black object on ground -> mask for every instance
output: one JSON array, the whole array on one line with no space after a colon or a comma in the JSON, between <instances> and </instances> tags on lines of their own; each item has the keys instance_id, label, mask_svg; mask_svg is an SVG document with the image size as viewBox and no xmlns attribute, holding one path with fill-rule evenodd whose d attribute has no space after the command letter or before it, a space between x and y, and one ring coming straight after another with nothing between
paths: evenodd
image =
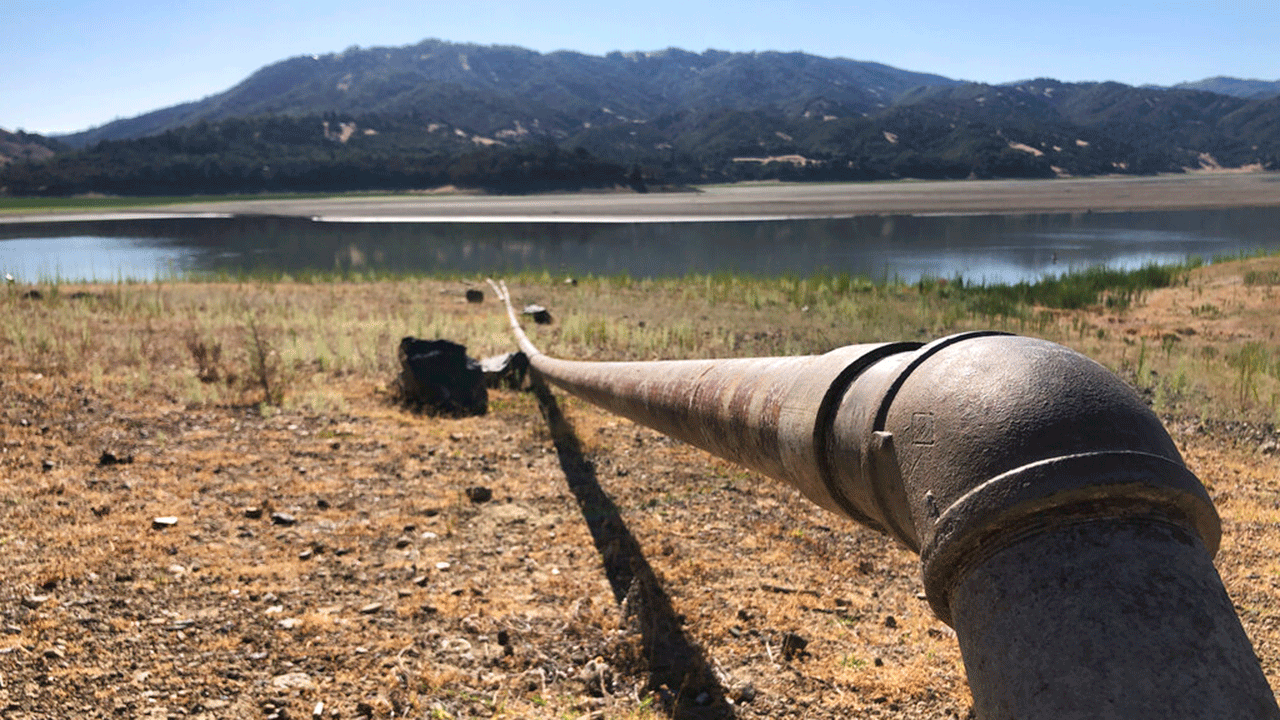
<instances>
[{"instance_id":1,"label":"black object on ground","mask_svg":"<svg viewBox=\"0 0 1280 720\"><path fill-rule=\"evenodd\" d=\"M424 412L457 416L482 415L487 412L487 392L482 369L477 361L467 356L465 346L444 339L428 340L406 337L401 340L398 353L401 367L399 382L401 400L406 404Z\"/></svg>"},{"instance_id":2,"label":"black object on ground","mask_svg":"<svg viewBox=\"0 0 1280 720\"><path fill-rule=\"evenodd\" d=\"M535 304L529 304L523 310L523 314L530 316L536 324L552 324L552 319L550 312L543 306Z\"/></svg>"}]
</instances>

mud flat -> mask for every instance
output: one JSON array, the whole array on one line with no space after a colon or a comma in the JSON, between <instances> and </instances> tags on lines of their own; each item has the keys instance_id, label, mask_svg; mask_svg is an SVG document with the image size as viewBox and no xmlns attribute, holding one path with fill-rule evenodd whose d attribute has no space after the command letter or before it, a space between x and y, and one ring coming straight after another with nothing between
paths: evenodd
<instances>
[{"instance_id":1,"label":"mud flat","mask_svg":"<svg viewBox=\"0 0 1280 720\"><path fill-rule=\"evenodd\" d=\"M596 193L502 196L431 194L357 195L302 199L244 200L168 205L154 209L163 214L219 213L314 217L319 220L358 222L500 222L523 221L604 222L721 221L838 217L885 214L962 214L1168 210L1280 205L1280 173L1207 173L1150 177L1081 178L1048 180L932 181L819 184L753 183L706 187L688 193ZM42 212L7 216L11 223L70 217ZM103 210L93 216L105 218L146 207L142 204L126 211ZM81 210L75 219L86 219Z\"/></svg>"}]
</instances>

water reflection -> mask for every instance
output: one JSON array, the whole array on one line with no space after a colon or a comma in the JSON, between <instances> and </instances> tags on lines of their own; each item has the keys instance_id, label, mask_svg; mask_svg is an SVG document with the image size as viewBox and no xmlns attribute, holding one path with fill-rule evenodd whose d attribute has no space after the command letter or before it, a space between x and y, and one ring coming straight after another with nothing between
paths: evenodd
<instances>
[{"instance_id":1,"label":"water reflection","mask_svg":"<svg viewBox=\"0 0 1280 720\"><path fill-rule=\"evenodd\" d=\"M824 271L912 281L926 275L1004 283L1099 264L1128 269L1149 262L1177 262L1195 254L1203 257L1280 249L1280 208L1254 208L1205 211L946 216L874 216L838 219L733 222L611 223L368 223L316 222L303 218L249 216L71 222L0 225L0 269L30 282L42 279L151 279L179 273L349 271L373 270L486 273L540 270L578 275L627 273L638 278L724 271L770 275Z\"/></svg>"}]
</instances>

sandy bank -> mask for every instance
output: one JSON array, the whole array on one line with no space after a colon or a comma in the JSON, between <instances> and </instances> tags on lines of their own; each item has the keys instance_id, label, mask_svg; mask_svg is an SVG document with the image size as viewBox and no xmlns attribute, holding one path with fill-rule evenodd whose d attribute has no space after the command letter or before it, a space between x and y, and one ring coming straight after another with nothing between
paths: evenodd
<instances>
[{"instance_id":1,"label":"sandy bank","mask_svg":"<svg viewBox=\"0 0 1280 720\"><path fill-rule=\"evenodd\" d=\"M215 213L297 216L354 221L577 221L622 222L665 220L709 220L811 218L883 214L952 214L1163 210L1280 205L1280 173L1194 173L1180 176L973 181L916 181L832 184L788 184L766 183L707 187L696 193L658 193L556 194L508 197L464 195L428 195L342 196L318 199L280 199L197 203L156 207L154 212L166 214ZM13 214L0 221L23 222L58 218L47 213ZM127 211L103 210L96 215L107 218ZM134 213L146 206L128 209Z\"/></svg>"}]
</instances>

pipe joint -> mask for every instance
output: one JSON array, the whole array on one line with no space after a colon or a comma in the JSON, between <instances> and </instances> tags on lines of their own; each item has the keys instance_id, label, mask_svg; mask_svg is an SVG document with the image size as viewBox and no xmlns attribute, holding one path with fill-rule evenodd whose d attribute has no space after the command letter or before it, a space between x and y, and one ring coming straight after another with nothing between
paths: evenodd
<instances>
[{"instance_id":1,"label":"pipe joint","mask_svg":"<svg viewBox=\"0 0 1280 720\"><path fill-rule=\"evenodd\" d=\"M990 333L974 333L943 338L908 354L885 359L853 381L837 412L830 445L843 472L837 473L844 494L859 495L886 517L889 532L921 555L926 595L939 618L950 624L952 588L988 556L1022 538L1066 525L1121 518L1172 524L1193 532L1213 555L1219 546L1220 521L1204 488L1189 470L1157 417L1123 381L1097 363L1060 345L1032 338Z\"/></svg>"}]
</instances>

